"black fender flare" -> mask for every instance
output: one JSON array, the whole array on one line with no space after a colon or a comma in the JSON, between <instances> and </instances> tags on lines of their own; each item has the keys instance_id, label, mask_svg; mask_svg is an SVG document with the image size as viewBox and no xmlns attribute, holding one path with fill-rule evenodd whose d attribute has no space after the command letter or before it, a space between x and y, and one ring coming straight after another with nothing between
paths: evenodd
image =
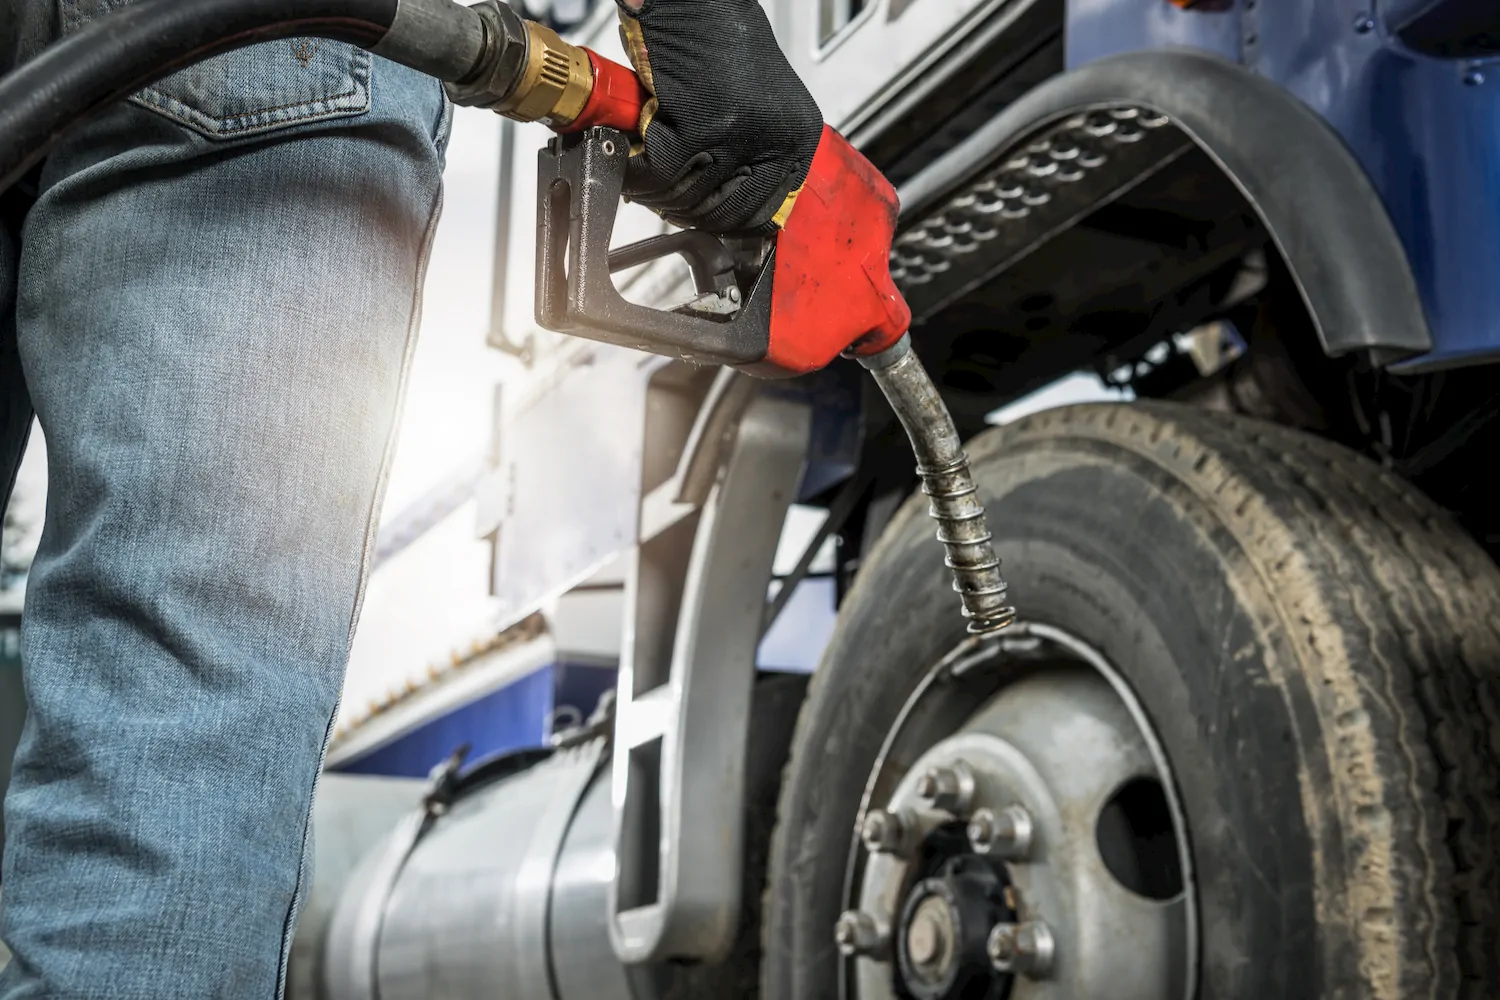
<instances>
[{"instance_id":1,"label":"black fender flare","mask_svg":"<svg viewBox=\"0 0 1500 1000\"><path fill-rule=\"evenodd\" d=\"M901 188L903 216L919 215L947 191L1048 124L1090 108L1130 105L1152 109L1167 117L1218 165L1246 197L1289 267L1326 352L1335 356L1358 350L1377 350L1401 357L1430 351L1432 340L1422 301L1401 240L1372 182L1339 136L1305 104L1270 81L1220 57L1195 50L1175 49L1125 54L1107 58L1053 78L1028 92Z\"/></svg>"}]
</instances>

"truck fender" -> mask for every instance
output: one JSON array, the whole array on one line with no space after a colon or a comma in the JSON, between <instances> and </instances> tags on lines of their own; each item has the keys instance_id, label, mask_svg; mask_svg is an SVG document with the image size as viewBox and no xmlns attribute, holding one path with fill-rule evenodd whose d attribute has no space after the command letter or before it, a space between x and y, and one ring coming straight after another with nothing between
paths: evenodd
<instances>
[{"instance_id":1,"label":"truck fender","mask_svg":"<svg viewBox=\"0 0 1500 1000\"><path fill-rule=\"evenodd\" d=\"M1048 80L1020 98L900 189L904 220L920 215L956 185L1021 144L1041 128L1086 110L1123 105L1148 108L1166 116L1227 174L1258 215L1293 276L1325 350L1332 357L1363 349L1401 356L1431 350L1431 334L1404 247L1371 181L1337 134L1307 106L1274 83L1216 55L1179 49L1123 54L1094 62Z\"/></svg>"}]
</instances>

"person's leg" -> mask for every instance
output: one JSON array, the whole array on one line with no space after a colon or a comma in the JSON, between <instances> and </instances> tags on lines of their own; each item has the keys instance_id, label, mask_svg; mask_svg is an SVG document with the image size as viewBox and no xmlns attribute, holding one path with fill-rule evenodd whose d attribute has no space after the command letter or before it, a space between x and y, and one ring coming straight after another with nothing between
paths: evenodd
<instances>
[{"instance_id":1,"label":"person's leg","mask_svg":"<svg viewBox=\"0 0 1500 1000\"><path fill-rule=\"evenodd\" d=\"M22 641L30 712L7 805L8 837L0 928L15 957L0 978L0 998L272 998L278 994L302 881L309 808L360 604L427 247L437 211L446 108L437 82L343 46L303 39L260 46L186 73L104 116L50 158L22 240L17 314L22 363L49 447L50 492L45 533L31 573Z\"/></svg>"}]
</instances>

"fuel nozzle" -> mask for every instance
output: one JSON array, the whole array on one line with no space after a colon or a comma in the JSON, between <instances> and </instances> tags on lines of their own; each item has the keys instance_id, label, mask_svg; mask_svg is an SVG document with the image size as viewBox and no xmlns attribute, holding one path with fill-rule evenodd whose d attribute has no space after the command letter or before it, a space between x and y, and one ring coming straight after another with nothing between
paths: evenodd
<instances>
[{"instance_id":1,"label":"fuel nozzle","mask_svg":"<svg viewBox=\"0 0 1500 1000\"><path fill-rule=\"evenodd\" d=\"M891 404L916 451L918 470L972 634L996 632L1015 620L978 493L951 414L909 343L910 311L890 275L889 259L899 208L896 192L874 166L833 129L826 126L793 212L776 236L773 249L743 269L757 274L741 288L736 254L710 233L679 233L610 251L630 145L649 95L632 70L564 41L553 30L522 18L504 3L490 0L470 8L483 22L484 42L471 70L446 86L455 104L488 108L514 120L543 122L560 134L539 157L540 212L537 235L537 318L543 327L702 363L726 364L763 377L789 377L821 368L843 352L859 357ZM710 316L687 310L658 310L625 300L613 282L612 273L673 253L687 259L699 291L725 306Z\"/></svg>"}]
</instances>

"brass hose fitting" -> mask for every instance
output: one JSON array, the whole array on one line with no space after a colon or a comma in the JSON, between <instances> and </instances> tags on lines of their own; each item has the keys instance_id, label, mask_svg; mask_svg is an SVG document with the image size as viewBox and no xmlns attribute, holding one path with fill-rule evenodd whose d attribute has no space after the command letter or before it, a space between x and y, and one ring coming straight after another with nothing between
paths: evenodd
<instances>
[{"instance_id":1,"label":"brass hose fitting","mask_svg":"<svg viewBox=\"0 0 1500 1000\"><path fill-rule=\"evenodd\" d=\"M594 72L587 50L564 41L555 31L543 25L522 18L507 4L492 0L472 7L485 24L485 47L475 72L464 80L446 85L449 96L458 105L487 108L512 119L524 122L541 122L553 128L565 127L576 120L586 107L594 86Z\"/></svg>"},{"instance_id":2,"label":"brass hose fitting","mask_svg":"<svg viewBox=\"0 0 1500 1000\"><path fill-rule=\"evenodd\" d=\"M522 122L541 121L553 127L568 126L581 114L591 94L594 82L593 71L587 52L581 47L568 44L552 29L533 21L527 21L528 57L525 71L514 93L495 109L500 113Z\"/></svg>"}]
</instances>

